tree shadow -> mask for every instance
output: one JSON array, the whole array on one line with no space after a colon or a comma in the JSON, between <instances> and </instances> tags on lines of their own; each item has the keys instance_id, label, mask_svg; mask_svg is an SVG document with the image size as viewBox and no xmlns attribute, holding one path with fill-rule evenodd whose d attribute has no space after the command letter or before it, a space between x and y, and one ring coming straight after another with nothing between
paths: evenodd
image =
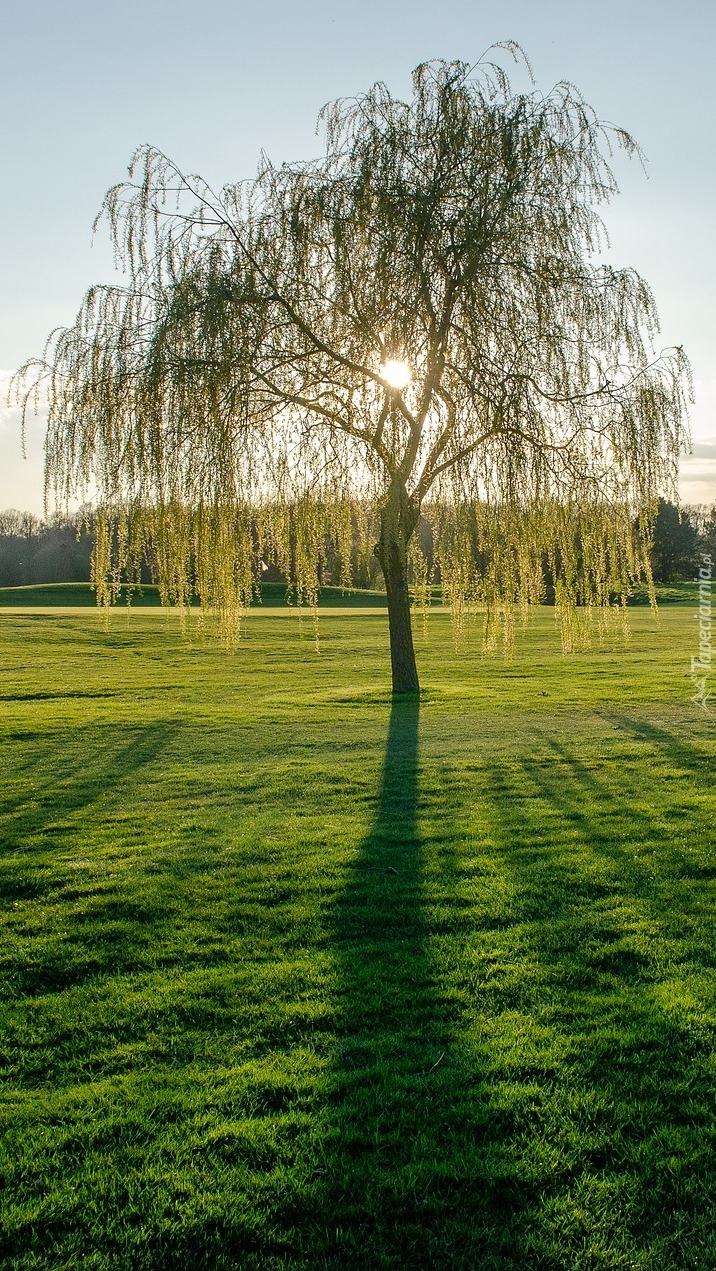
<instances>
[{"instance_id":1,"label":"tree shadow","mask_svg":"<svg viewBox=\"0 0 716 1271\"><path fill-rule=\"evenodd\" d=\"M56 822L91 806L101 797L122 783L132 779L138 770L151 763L165 748L178 730L178 723L161 720L145 726L123 725L88 725L67 735L56 729L43 736L32 736L33 750L20 761L13 759L11 766L23 776L24 798L11 788L0 796L0 846L14 848L30 839L69 828Z\"/></svg>"},{"instance_id":2,"label":"tree shadow","mask_svg":"<svg viewBox=\"0 0 716 1271\"><path fill-rule=\"evenodd\" d=\"M25 798L10 795L0 800L0 901L8 908L7 925L17 944L18 958L12 972L12 995L30 995L61 991L95 975L134 967L151 948L155 924L165 918L165 905L131 872L117 865L112 826L119 824L118 842L125 843L144 834L140 804L133 804L133 788L142 781L142 773L163 754L179 728L178 722L160 720L146 726L88 726L67 736L55 729L34 749L33 764L16 765L23 771ZM23 902L37 902L43 906L41 956L31 955L36 934L31 922L28 929ZM126 793L136 810L136 821L128 828L122 797ZM27 957L19 955L27 944ZM110 852L111 866L103 854Z\"/></svg>"},{"instance_id":3,"label":"tree shadow","mask_svg":"<svg viewBox=\"0 0 716 1271\"><path fill-rule=\"evenodd\" d=\"M654 747L659 757L690 772L695 777L701 777L712 788L716 769L716 757L698 745L683 739L663 726L656 725L642 719L635 719L612 712L603 717L627 734ZM711 726L709 740L713 740L716 730ZM707 740L708 734L704 728L703 740ZM703 725L707 717L699 721Z\"/></svg>"},{"instance_id":4,"label":"tree shadow","mask_svg":"<svg viewBox=\"0 0 716 1271\"><path fill-rule=\"evenodd\" d=\"M709 948L710 911L701 902L699 873L680 850L678 831L668 832L659 816L635 805L632 774L611 764L589 766L570 742L536 734L530 759L506 769L495 766L488 771L496 844L512 882L523 953L534 957L535 975L518 1000L494 996L493 1010L519 1009L526 1037L534 1030L533 1058L520 1075L534 1084L530 1118L536 1140L553 1121L552 1156L527 1218L534 1267L574 1265L618 1265L628 1249L635 1265L677 1268L703 1247L703 1260L688 1265L710 1266L714 1243L705 1216L713 1197L713 1169L701 1145L711 1134L713 1078L709 1063L713 1013L712 952ZM528 1154L515 1134L514 1160L528 1198ZM581 1241L588 1240L604 1261L577 1261ZM686 767L696 754L680 744L675 750ZM659 848L642 859L636 848Z\"/></svg>"},{"instance_id":5,"label":"tree shadow","mask_svg":"<svg viewBox=\"0 0 716 1271\"><path fill-rule=\"evenodd\" d=\"M327 1260L320 1265L352 1267L477 1265L465 1249L451 1248L444 1231L459 1200L452 1169L455 1159L455 1136L463 1134L456 1097L469 1079L452 1036L455 1011L439 985L428 947L429 929L423 905L423 851L419 823L419 701L410 699L392 704L375 821L355 860L348 886L336 904L333 933L337 964L337 1051L332 1077L332 1127L311 1199L313 1234L320 1226Z\"/></svg>"},{"instance_id":6,"label":"tree shadow","mask_svg":"<svg viewBox=\"0 0 716 1271\"><path fill-rule=\"evenodd\" d=\"M531 755L508 765L486 755L479 812L473 807L458 764L451 778L437 763L420 764L417 703L400 703L391 716L376 816L335 912L339 1048L332 1072L332 1124L313 1188L306 1246L321 1267L552 1268L617 1264L629 1254L639 1266L678 1267L682 1239L690 1250L711 1247L701 1203L711 1195L712 1171L700 1144L708 1137L713 1094L704 1019L691 1014L690 993L708 1014L710 996L696 975L710 967L697 921L683 950L684 972L670 963L679 938L668 912L676 900L681 926L687 926L688 896L674 893L669 880L686 864L675 832L662 878L633 854L633 838L660 842L660 817L634 805L630 772L593 766L565 738L536 735ZM438 800L441 821L430 824Z\"/></svg>"}]
</instances>

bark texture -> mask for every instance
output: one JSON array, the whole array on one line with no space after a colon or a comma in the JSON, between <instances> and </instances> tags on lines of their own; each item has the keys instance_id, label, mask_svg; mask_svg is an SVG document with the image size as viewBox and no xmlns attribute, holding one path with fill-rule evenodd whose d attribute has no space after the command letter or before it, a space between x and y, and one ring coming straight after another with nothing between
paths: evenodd
<instances>
[{"instance_id":1,"label":"bark texture","mask_svg":"<svg viewBox=\"0 0 716 1271\"><path fill-rule=\"evenodd\" d=\"M392 678L393 694L419 693L419 683L414 649L408 583L408 545L419 519L419 509L410 500L403 485L396 483L390 489L387 500L381 512L381 534L375 549L385 580L388 608Z\"/></svg>"}]
</instances>

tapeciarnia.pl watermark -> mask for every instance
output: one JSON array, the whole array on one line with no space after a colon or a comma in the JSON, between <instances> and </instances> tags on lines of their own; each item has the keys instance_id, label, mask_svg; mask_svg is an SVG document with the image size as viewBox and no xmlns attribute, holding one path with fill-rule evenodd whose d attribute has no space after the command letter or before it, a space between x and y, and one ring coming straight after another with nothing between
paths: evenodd
<instances>
[{"instance_id":1,"label":"tapeciarnia.pl watermark","mask_svg":"<svg viewBox=\"0 0 716 1271\"><path fill-rule=\"evenodd\" d=\"M702 556L702 563L695 581L698 585L698 608L694 616L699 625L699 652L698 657L691 656L691 665L690 678L696 689L695 694L689 699L706 712L710 709L708 703L711 694L708 681L712 668L712 618L711 614L712 556L707 554Z\"/></svg>"}]
</instances>

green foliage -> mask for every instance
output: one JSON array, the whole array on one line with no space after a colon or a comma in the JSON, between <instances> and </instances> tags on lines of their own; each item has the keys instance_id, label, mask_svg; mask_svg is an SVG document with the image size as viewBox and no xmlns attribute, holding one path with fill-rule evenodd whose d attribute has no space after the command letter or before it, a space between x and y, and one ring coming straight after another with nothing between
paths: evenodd
<instances>
[{"instance_id":1,"label":"green foliage","mask_svg":"<svg viewBox=\"0 0 716 1271\"><path fill-rule=\"evenodd\" d=\"M178 643L175 614L112 611L106 625L93 614L3 615L1 855L0 860L3 1090L0 1168L4 1266L13 1271L164 1271L180 1267L288 1271L351 1267L581 1271L634 1265L644 1271L710 1270L716 1263L713 1221L716 1004L714 969L714 734L711 718L688 703L692 608L671 606L659 615L636 611L630 650L613 641L565 660L550 609L539 610L515 665L481 661L478 638L456 653L446 615L435 615L420 646L431 688L421 703L390 704L384 620L350 614L322 619L321 656L315 657L310 630L298 646L280 610L248 616L242 656L228 658L211 642Z\"/></svg>"},{"instance_id":2,"label":"green foliage","mask_svg":"<svg viewBox=\"0 0 716 1271\"><path fill-rule=\"evenodd\" d=\"M90 581L90 538L82 533L84 517L56 516L46 520L13 509L0 512L0 588L48 583Z\"/></svg>"},{"instance_id":3,"label":"green foliage","mask_svg":"<svg viewBox=\"0 0 716 1271\"><path fill-rule=\"evenodd\" d=\"M698 552L710 555L712 560L716 560L716 502L710 508L702 509L702 515L696 517L699 524Z\"/></svg>"},{"instance_id":4,"label":"green foliage","mask_svg":"<svg viewBox=\"0 0 716 1271\"><path fill-rule=\"evenodd\" d=\"M688 510L678 508L668 500L660 499L653 527L653 537L651 553L653 575L656 582L671 582L692 577L696 566L698 541L699 537L697 526L693 524Z\"/></svg>"},{"instance_id":5,"label":"green foliage","mask_svg":"<svg viewBox=\"0 0 716 1271\"><path fill-rule=\"evenodd\" d=\"M608 605L648 572L647 523L656 495L671 488L681 441L686 362L681 349L655 356L656 312L648 286L634 271L595 264L604 237L598 209L617 192L609 158L614 146L633 154L636 145L626 132L603 124L570 83L560 83L547 94L514 92L503 69L494 63L430 62L415 69L411 101L395 100L384 84L324 109L325 154L315 161L273 167L265 159L254 181L227 186L219 195L151 147L136 152L128 181L109 190L102 207L127 284L90 290L73 327L52 336L35 384L49 399L48 488L62 497L92 478L102 495L109 520L94 563L100 601L110 601L122 569L136 564L140 544L151 550L163 596L184 605L192 591L224 613L224 633L235 632L264 558L289 569L299 598L312 602L327 539L344 562L351 523L364 553L377 549L391 601L402 594L410 541L423 509L433 527L435 549L458 625L465 605L484 598L494 615L492 636L511 638L514 612L537 599L536 562L548 557L563 614L566 647L575 645L575 607ZM483 572L477 574L463 528L475 510ZM408 365L410 382L397 389L386 375L391 360Z\"/></svg>"}]
</instances>

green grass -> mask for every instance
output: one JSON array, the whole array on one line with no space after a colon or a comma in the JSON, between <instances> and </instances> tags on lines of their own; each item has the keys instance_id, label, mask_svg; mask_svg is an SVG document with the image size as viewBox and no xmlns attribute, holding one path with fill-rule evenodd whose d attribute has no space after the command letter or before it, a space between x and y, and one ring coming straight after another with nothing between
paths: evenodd
<instances>
[{"instance_id":1,"label":"green grass","mask_svg":"<svg viewBox=\"0 0 716 1271\"><path fill-rule=\"evenodd\" d=\"M687 603L698 606L698 582L692 579L688 580L657 584L656 591L659 606L677 603ZM629 603L635 605L646 605L650 603L647 589L637 589L631 597Z\"/></svg>"},{"instance_id":2,"label":"green grass","mask_svg":"<svg viewBox=\"0 0 716 1271\"><path fill-rule=\"evenodd\" d=\"M634 610L632 644L608 643L563 659L549 609L539 610L511 666L453 646L448 617L436 613L418 640L424 700L390 706L385 616L348 612L321 618L318 654L310 621L257 611L235 656L200 638L181 644L174 614L118 611L105 627L94 613L9 611L0 616L3 781L0 790L4 1087L0 1160L4 1269L401 1268L713 1270L716 1265L715 717L690 704L689 658L695 651L692 609L675 605L660 615Z\"/></svg>"},{"instance_id":3,"label":"green grass","mask_svg":"<svg viewBox=\"0 0 716 1271\"><path fill-rule=\"evenodd\" d=\"M89 583L79 582L0 588L0 608L95 607L95 595ZM386 607L385 592L356 589L344 592L340 587L326 586L321 589L318 607L343 608ZM690 581L658 585L657 592L659 604L686 603L697 604L697 585ZM254 602L255 607L283 607L287 605L286 585L281 583L267 583L261 585L261 600ZM158 607L160 603L158 586L150 584L132 592L132 608ZM642 606L650 604L647 590L638 590L630 599L631 604ZM440 589L436 587L433 591L435 604L440 605Z\"/></svg>"},{"instance_id":4,"label":"green grass","mask_svg":"<svg viewBox=\"0 0 716 1271\"><path fill-rule=\"evenodd\" d=\"M0 588L0 608L95 607L95 594L89 583L62 583ZM327 586L321 589L318 607L386 607L385 592L357 589L344 592L340 587ZM264 583L261 587L261 600L254 603L267 607L286 606L287 600L285 583ZM132 592L131 607L158 607L160 603L158 586L150 584Z\"/></svg>"}]
</instances>

